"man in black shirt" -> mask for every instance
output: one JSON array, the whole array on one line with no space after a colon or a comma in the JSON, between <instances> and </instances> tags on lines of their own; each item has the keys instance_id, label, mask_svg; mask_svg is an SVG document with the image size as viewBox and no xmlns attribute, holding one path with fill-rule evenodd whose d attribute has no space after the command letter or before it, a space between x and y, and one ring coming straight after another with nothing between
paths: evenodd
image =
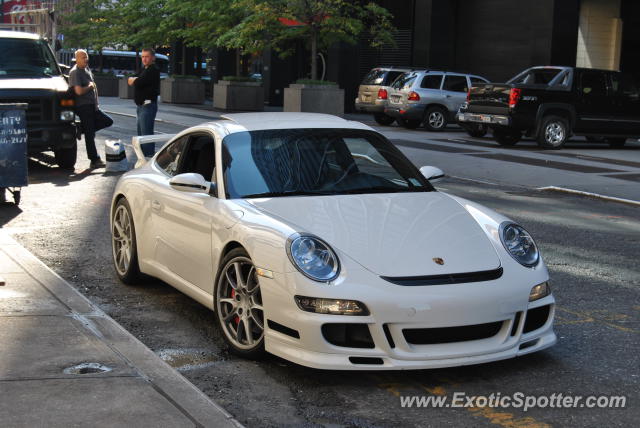
<instances>
[{"instance_id":1,"label":"man in black shirt","mask_svg":"<svg viewBox=\"0 0 640 428\"><path fill-rule=\"evenodd\" d=\"M145 48L142 51L141 57L144 68L135 76L128 79L128 84L134 87L134 100L137 106L137 133L139 136L144 135L154 135L154 124L157 111L157 99L160 92L160 72L155 63L155 53L153 49ZM150 151L147 145L143 145L143 153L147 156L153 155L153 147Z\"/></svg>"}]
</instances>

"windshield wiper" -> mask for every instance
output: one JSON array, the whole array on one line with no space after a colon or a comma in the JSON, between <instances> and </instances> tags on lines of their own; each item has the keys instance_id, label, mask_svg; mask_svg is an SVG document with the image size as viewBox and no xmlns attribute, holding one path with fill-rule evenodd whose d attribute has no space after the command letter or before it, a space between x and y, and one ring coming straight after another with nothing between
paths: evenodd
<instances>
[{"instance_id":1,"label":"windshield wiper","mask_svg":"<svg viewBox=\"0 0 640 428\"><path fill-rule=\"evenodd\" d=\"M242 196L242 198L254 198L271 197L294 196L309 196L328 195L332 195L336 193L334 192L311 191L297 190L290 190L292 191L270 192L259 193L247 195Z\"/></svg>"}]
</instances>

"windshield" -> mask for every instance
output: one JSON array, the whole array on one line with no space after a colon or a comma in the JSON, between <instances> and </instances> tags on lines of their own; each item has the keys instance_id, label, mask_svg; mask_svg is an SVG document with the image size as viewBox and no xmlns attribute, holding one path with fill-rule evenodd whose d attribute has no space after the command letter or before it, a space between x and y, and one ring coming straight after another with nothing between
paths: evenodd
<instances>
[{"instance_id":1,"label":"windshield","mask_svg":"<svg viewBox=\"0 0 640 428\"><path fill-rule=\"evenodd\" d=\"M24 39L0 38L0 78L33 77L47 77L60 74L57 64L49 47L44 40Z\"/></svg>"},{"instance_id":2,"label":"windshield","mask_svg":"<svg viewBox=\"0 0 640 428\"><path fill-rule=\"evenodd\" d=\"M226 196L231 199L242 198L310 195L328 195L368 193L422 192L435 190L429 183L402 153L384 138L375 132L344 129L283 129L234 133L224 138L222 147Z\"/></svg>"}]
</instances>

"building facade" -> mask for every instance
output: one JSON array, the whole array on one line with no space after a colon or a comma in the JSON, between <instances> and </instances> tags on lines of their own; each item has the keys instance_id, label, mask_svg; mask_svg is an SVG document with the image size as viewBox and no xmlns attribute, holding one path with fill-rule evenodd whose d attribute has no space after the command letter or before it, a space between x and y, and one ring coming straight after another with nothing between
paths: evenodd
<instances>
[{"instance_id":1,"label":"building facade","mask_svg":"<svg viewBox=\"0 0 640 428\"><path fill-rule=\"evenodd\" d=\"M539 65L560 65L610 69L616 69L640 75L640 1L636 0L379 0L394 16L394 23L397 29L396 48L377 50L360 43L355 45L341 44L333 47L326 54L326 80L335 81L345 90L345 110L351 112L359 83L368 70L378 65L399 65L474 73L495 81L505 81L527 67ZM286 61L269 54L264 57L266 68L263 72L268 99L271 104L278 105L282 103L282 91L291 81L308 73L304 54Z\"/></svg>"}]
</instances>

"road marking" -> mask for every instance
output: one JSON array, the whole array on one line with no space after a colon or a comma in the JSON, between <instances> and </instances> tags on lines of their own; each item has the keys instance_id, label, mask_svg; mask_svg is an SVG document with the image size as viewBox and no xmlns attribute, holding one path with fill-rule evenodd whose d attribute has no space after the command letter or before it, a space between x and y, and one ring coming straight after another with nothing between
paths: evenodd
<instances>
[{"instance_id":1,"label":"road marking","mask_svg":"<svg viewBox=\"0 0 640 428\"><path fill-rule=\"evenodd\" d=\"M572 324L576 324L590 322L594 322L628 333L640 333L638 330L631 328L618 325L612 322L629 319L628 315L609 312L605 310L598 310L579 312L556 306L556 310L560 311L579 317L577 320L572 320L556 315L556 317L562 320L560 323L556 323L557 325Z\"/></svg>"},{"instance_id":2,"label":"road marking","mask_svg":"<svg viewBox=\"0 0 640 428\"><path fill-rule=\"evenodd\" d=\"M627 199L608 196L589 192L581 191L573 189L554 186L548 186L536 188L536 190L541 191L552 191L568 193L596 198L611 201L640 206L640 201L636 201Z\"/></svg>"}]
</instances>

